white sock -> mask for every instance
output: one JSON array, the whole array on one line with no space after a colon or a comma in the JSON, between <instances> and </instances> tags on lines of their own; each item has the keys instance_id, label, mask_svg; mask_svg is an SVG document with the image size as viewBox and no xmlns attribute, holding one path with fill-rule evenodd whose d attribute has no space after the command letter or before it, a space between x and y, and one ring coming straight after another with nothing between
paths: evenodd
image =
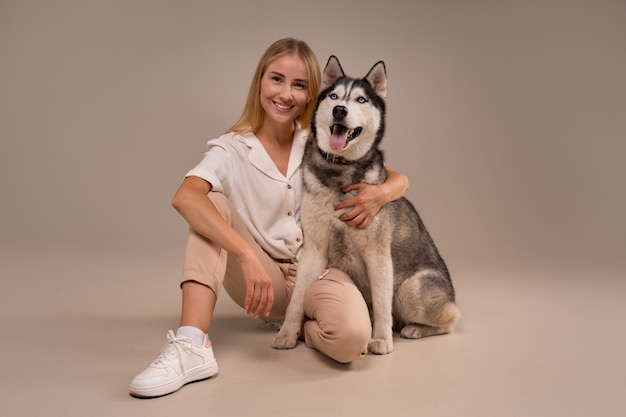
<instances>
[{"instance_id":1,"label":"white sock","mask_svg":"<svg viewBox=\"0 0 626 417\"><path fill-rule=\"evenodd\" d=\"M202 347L205 342L205 338L206 334L201 330L195 327L191 326L182 326L177 329L176 336L184 337L190 339L194 345L198 347Z\"/></svg>"}]
</instances>

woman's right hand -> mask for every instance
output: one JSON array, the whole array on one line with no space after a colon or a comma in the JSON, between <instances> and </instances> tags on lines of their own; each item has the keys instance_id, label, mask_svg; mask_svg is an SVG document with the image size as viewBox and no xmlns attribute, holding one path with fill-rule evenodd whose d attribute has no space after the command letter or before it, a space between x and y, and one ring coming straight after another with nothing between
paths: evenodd
<instances>
[{"instance_id":1,"label":"woman's right hand","mask_svg":"<svg viewBox=\"0 0 626 417\"><path fill-rule=\"evenodd\" d=\"M245 256L240 258L240 263L246 284L246 294L244 304L247 314L253 314L256 319L261 315L269 317L274 301L274 296L272 280L261 263L256 254L252 253L251 255Z\"/></svg>"}]
</instances>

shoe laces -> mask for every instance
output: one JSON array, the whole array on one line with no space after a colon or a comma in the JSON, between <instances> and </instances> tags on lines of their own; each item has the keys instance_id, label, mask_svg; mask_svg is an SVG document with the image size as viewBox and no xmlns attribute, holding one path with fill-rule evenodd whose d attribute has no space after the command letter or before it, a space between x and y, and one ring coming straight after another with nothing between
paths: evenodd
<instances>
[{"instance_id":1,"label":"shoe laces","mask_svg":"<svg viewBox=\"0 0 626 417\"><path fill-rule=\"evenodd\" d=\"M166 367L176 358L181 358L182 351L188 352L192 352L192 343L187 339L177 338L173 331L169 329L167 336L168 341L157 358L153 361L152 366L159 367Z\"/></svg>"}]
</instances>

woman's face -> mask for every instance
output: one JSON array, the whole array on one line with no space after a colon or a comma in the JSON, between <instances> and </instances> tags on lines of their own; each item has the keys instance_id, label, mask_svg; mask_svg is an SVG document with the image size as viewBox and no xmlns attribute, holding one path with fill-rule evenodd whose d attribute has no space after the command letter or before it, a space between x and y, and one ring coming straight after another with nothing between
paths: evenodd
<instances>
[{"instance_id":1,"label":"woman's face","mask_svg":"<svg viewBox=\"0 0 626 417\"><path fill-rule=\"evenodd\" d=\"M308 85L308 73L304 61L296 55L284 55L274 60L267 68L261 80L260 102L266 113L266 121L282 124L291 124L302 113L310 99Z\"/></svg>"}]
</instances>

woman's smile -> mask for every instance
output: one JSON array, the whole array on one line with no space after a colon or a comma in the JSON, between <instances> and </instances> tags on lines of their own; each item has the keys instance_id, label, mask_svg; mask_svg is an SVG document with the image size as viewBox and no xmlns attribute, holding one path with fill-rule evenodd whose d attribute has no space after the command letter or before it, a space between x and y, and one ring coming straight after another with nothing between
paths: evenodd
<instances>
[{"instance_id":1,"label":"woman's smile","mask_svg":"<svg viewBox=\"0 0 626 417\"><path fill-rule=\"evenodd\" d=\"M287 105L279 103L275 101L274 100L274 104L279 110L284 111L289 111L295 107L292 105Z\"/></svg>"}]
</instances>

